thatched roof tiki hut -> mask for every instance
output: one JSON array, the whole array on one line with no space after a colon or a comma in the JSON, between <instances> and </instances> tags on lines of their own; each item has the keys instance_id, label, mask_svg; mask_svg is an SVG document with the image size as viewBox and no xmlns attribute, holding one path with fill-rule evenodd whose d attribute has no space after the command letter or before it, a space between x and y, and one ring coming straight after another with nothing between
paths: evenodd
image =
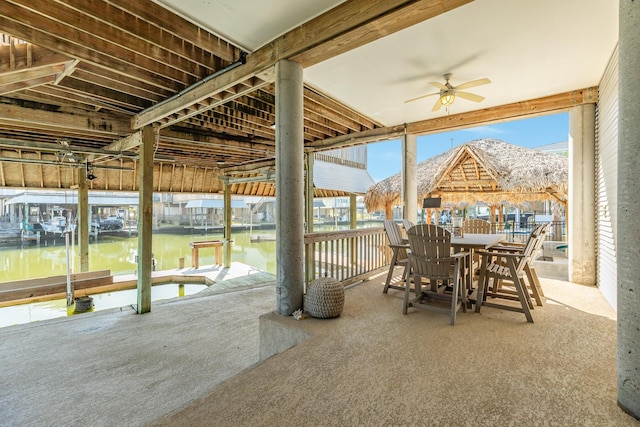
<instances>
[{"instance_id":1,"label":"thatched roof tiki hut","mask_svg":"<svg viewBox=\"0 0 640 427\"><path fill-rule=\"evenodd\" d=\"M566 208L568 185L568 159L562 156L517 146L495 139L478 139L458 146L448 151L419 163L416 168L418 201L431 197L441 197L443 204L456 205L464 203L475 204L481 202L491 206L506 203L519 204L526 201L539 201L550 200L558 202ZM391 207L402 203L402 175L399 173L383 180L370 187L365 196L365 203L368 211L385 210L387 218L391 218Z\"/></svg>"}]
</instances>

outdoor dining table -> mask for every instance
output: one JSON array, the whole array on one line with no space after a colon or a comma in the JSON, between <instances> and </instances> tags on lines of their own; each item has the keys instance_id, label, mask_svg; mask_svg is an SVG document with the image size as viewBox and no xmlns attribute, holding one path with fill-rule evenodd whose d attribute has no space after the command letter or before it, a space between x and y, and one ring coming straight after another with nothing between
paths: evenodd
<instances>
[{"instance_id":1,"label":"outdoor dining table","mask_svg":"<svg viewBox=\"0 0 640 427\"><path fill-rule=\"evenodd\" d=\"M472 266L473 262L473 252L478 249L482 250L482 249L486 250L498 244L503 240L504 236L499 234L478 234L466 233L461 237L452 235L451 240L451 245L455 251L468 251L471 262L471 266L468 270L466 284L466 289L471 289L473 285L473 274L474 274Z\"/></svg>"},{"instance_id":2,"label":"outdoor dining table","mask_svg":"<svg viewBox=\"0 0 640 427\"><path fill-rule=\"evenodd\" d=\"M500 234L480 234L466 233L463 237L451 235L451 245L455 252L464 251L469 252L469 257L472 263L474 249L486 250L500 243L504 238L504 236ZM473 268L468 268L468 273L465 282L465 286L467 289L471 289L473 285ZM395 245L395 246L409 249L408 239L404 238L402 245Z\"/></svg>"}]
</instances>

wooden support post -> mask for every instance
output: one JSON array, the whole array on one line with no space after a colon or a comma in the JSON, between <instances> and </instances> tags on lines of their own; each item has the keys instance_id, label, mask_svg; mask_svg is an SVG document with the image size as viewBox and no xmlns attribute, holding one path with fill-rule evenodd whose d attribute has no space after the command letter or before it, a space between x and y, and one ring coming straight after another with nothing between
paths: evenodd
<instances>
[{"instance_id":1,"label":"wooden support post","mask_svg":"<svg viewBox=\"0 0 640 427\"><path fill-rule=\"evenodd\" d=\"M313 153L307 153L306 160L306 175L305 179L306 187L305 191L306 201L306 233L312 233L314 228L313 224L314 218L313 219L314 207L314 191L313 178L314 158Z\"/></svg>"},{"instance_id":2,"label":"wooden support post","mask_svg":"<svg viewBox=\"0 0 640 427\"><path fill-rule=\"evenodd\" d=\"M138 246L137 302L137 314L143 314L151 311L151 297L152 247L153 195L153 154L157 131L149 124L142 129L142 142L139 161L139 177Z\"/></svg>"},{"instance_id":3,"label":"wooden support post","mask_svg":"<svg viewBox=\"0 0 640 427\"><path fill-rule=\"evenodd\" d=\"M231 246L232 242L231 235L232 215L231 210L231 186L229 183L225 183L224 188L224 268L230 268L231 260Z\"/></svg>"},{"instance_id":4,"label":"wooden support post","mask_svg":"<svg viewBox=\"0 0 640 427\"><path fill-rule=\"evenodd\" d=\"M78 169L78 206L77 219L78 241L80 256L80 271L85 272L89 271L89 246L90 218L88 206L88 199L87 170L85 166Z\"/></svg>"},{"instance_id":5,"label":"wooden support post","mask_svg":"<svg viewBox=\"0 0 640 427\"><path fill-rule=\"evenodd\" d=\"M350 222L350 229L356 229L357 227L357 204L356 195L351 193L350 198L350 216L349 214Z\"/></svg>"}]
</instances>

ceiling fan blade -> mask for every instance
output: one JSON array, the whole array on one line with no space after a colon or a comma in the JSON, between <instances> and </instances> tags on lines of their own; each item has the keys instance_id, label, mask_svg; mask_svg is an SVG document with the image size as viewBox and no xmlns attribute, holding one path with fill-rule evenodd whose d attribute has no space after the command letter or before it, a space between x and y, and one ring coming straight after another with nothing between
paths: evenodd
<instances>
[{"instance_id":1,"label":"ceiling fan blade","mask_svg":"<svg viewBox=\"0 0 640 427\"><path fill-rule=\"evenodd\" d=\"M482 78L484 79L480 79L472 81L467 82L459 85L454 88L456 89L464 89L478 86L491 83L491 80L487 78Z\"/></svg>"},{"instance_id":2,"label":"ceiling fan blade","mask_svg":"<svg viewBox=\"0 0 640 427\"><path fill-rule=\"evenodd\" d=\"M436 101L432 110L432 112L436 112L437 111L441 108L442 104L440 100L441 98L439 97Z\"/></svg>"},{"instance_id":3,"label":"ceiling fan blade","mask_svg":"<svg viewBox=\"0 0 640 427\"><path fill-rule=\"evenodd\" d=\"M410 99L405 101L405 103L407 103L422 99L426 97L433 96L433 95L437 95L440 93L438 92L434 93L432 93L424 95L414 98Z\"/></svg>"},{"instance_id":4,"label":"ceiling fan blade","mask_svg":"<svg viewBox=\"0 0 640 427\"><path fill-rule=\"evenodd\" d=\"M449 89L448 87L441 83L437 82L429 82L429 84L440 89L445 90Z\"/></svg>"},{"instance_id":5,"label":"ceiling fan blade","mask_svg":"<svg viewBox=\"0 0 640 427\"><path fill-rule=\"evenodd\" d=\"M457 91L456 89L455 95L461 98L466 99L471 101L480 102L486 99L482 96L475 94L467 92Z\"/></svg>"}]
</instances>

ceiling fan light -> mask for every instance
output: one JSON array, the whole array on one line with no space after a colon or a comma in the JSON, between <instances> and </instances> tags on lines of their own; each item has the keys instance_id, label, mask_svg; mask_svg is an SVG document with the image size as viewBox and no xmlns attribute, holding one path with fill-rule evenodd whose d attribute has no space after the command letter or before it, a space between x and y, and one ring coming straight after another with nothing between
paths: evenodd
<instances>
[{"instance_id":1,"label":"ceiling fan light","mask_svg":"<svg viewBox=\"0 0 640 427\"><path fill-rule=\"evenodd\" d=\"M444 94L440 99L440 101L443 106L448 106L452 104L455 100L455 95L451 94Z\"/></svg>"}]
</instances>

